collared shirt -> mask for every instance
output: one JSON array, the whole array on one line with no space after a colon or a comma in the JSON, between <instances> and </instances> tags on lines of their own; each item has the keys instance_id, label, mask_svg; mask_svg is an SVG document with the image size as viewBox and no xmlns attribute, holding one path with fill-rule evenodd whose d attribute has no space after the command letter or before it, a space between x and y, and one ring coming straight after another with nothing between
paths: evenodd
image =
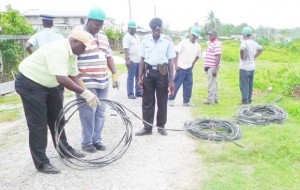
<instances>
[{"instance_id":1,"label":"collared shirt","mask_svg":"<svg viewBox=\"0 0 300 190\"><path fill-rule=\"evenodd\" d=\"M140 42L140 41L137 35L136 34L132 35L127 32L123 38L123 49L128 49L129 51L129 57L130 61L135 62L135 63L140 62L139 50Z\"/></svg>"},{"instance_id":2,"label":"collared shirt","mask_svg":"<svg viewBox=\"0 0 300 190\"><path fill-rule=\"evenodd\" d=\"M71 48L70 43L68 39L63 39L65 40L61 40L49 43L40 48L21 62L19 66L19 70L23 75L37 83L49 88L55 87L59 85L56 79L56 75L63 76L75 76L79 74L76 59L76 55L74 55Z\"/></svg>"},{"instance_id":3,"label":"collared shirt","mask_svg":"<svg viewBox=\"0 0 300 190\"><path fill-rule=\"evenodd\" d=\"M113 56L112 55L112 51L110 47L108 39L105 33L101 30L99 33L94 36L97 42L98 48L93 50L87 50L82 54L77 57L78 64L78 68L80 73L79 75L82 80L87 88L92 88L103 89L108 87L109 83L109 81L107 69L107 57Z\"/></svg>"},{"instance_id":4,"label":"collared shirt","mask_svg":"<svg viewBox=\"0 0 300 190\"><path fill-rule=\"evenodd\" d=\"M55 32L50 28L45 28L40 32L38 32L33 35L28 41L28 43L32 44L33 47L37 49L50 42L64 39L63 35L60 34Z\"/></svg>"},{"instance_id":5,"label":"collared shirt","mask_svg":"<svg viewBox=\"0 0 300 190\"><path fill-rule=\"evenodd\" d=\"M188 39L183 39L185 40L181 41L176 49L176 52L178 52L178 57L177 64L180 68L185 69L192 67L192 64L196 57L201 57L201 51L200 44L196 42L194 43L193 43Z\"/></svg>"},{"instance_id":6,"label":"collared shirt","mask_svg":"<svg viewBox=\"0 0 300 190\"><path fill-rule=\"evenodd\" d=\"M217 63L216 62L216 57L217 55L221 55L222 51L222 46L221 42L216 39L213 41L209 41L207 47L204 58L204 63L205 67L215 67ZM218 65L219 68L221 65L221 59Z\"/></svg>"},{"instance_id":7,"label":"collared shirt","mask_svg":"<svg viewBox=\"0 0 300 190\"><path fill-rule=\"evenodd\" d=\"M241 42L240 49L243 50L245 55L246 55L246 59L245 61L241 59L240 60L239 68L245 70L250 71L255 70L255 55L258 51L262 49L262 48L258 43L251 39L248 39Z\"/></svg>"},{"instance_id":8,"label":"collared shirt","mask_svg":"<svg viewBox=\"0 0 300 190\"><path fill-rule=\"evenodd\" d=\"M149 34L142 40L140 50L140 56L144 58L144 62L149 63L147 64L154 65L168 63L168 60L173 58L176 56L171 38L168 37L164 35L160 35L160 37L155 44L152 34Z\"/></svg>"}]
</instances>

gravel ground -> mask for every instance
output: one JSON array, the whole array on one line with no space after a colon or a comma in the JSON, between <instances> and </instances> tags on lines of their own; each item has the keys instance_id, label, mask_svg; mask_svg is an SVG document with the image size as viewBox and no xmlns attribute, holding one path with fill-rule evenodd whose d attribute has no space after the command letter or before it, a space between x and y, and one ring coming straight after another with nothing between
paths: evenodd
<instances>
[{"instance_id":1,"label":"gravel ground","mask_svg":"<svg viewBox=\"0 0 300 190\"><path fill-rule=\"evenodd\" d=\"M183 132L175 132L169 131L166 137L160 135L154 130L153 135L140 137L133 136L132 142L129 148L122 158L105 167L95 169L83 170L75 170L65 165L57 155L50 138L48 140L47 154L50 159L51 163L61 170L61 173L56 175L48 175L40 173L35 169L30 154L28 143L28 131L25 118L11 123L1 123L0 132L0 189L7 190L26 189L30 190L35 189L74 189L87 190L92 189L127 190L138 189L153 190L200 189L201 181L207 177L201 162L201 157L196 153L197 141L189 137ZM107 146L108 150L91 154L87 154L87 158L98 158L108 153L118 142L123 134L125 128L118 116L114 116L113 110L108 107L107 112L106 126L103 133L104 142ZM182 129L183 125L186 120L192 120L191 112L190 108L181 106L182 95L180 91L174 105L176 106L168 108L168 120L166 128L178 129ZM111 99L119 102L141 116L141 97L134 100L129 100L126 95L126 74L121 75L121 89L118 91L114 89L110 89L109 99ZM75 148L80 149L80 135L81 131L79 119L76 113L66 126L67 136L70 144ZM142 127L142 122L138 119L128 112L128 114L133 125L133 132L139 131ZM68 97L67 101L73 99Z\"/></svg>"}]
</instances>

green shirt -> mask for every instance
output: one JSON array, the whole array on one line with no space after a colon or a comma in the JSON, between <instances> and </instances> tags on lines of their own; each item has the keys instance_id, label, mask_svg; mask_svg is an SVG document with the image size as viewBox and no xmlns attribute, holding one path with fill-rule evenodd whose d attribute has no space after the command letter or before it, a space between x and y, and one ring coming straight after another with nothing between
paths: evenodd
<instances>
[{"instance_id":1,"label":"green shirt","mask_svg":"<svg viewBox=\"0 0 300 190\"><path fill-rule=\"evenodd\" d=\"M22 61L19 66L19 71L25 76L33 81L42 85L49 88L55 87L59 85L56 79L56 75L63 76L75 76L79 74L76 57L73 53L68 39L63 39L65 40L61 40L49 43L40 48L31 55Z\"/></svg>"}]
</instances>

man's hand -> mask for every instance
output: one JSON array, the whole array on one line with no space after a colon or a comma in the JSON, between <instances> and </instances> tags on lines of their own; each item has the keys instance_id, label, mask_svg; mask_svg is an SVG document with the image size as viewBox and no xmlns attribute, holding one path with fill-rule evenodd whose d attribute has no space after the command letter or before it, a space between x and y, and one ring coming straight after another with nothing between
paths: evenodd
<instances>
[{"instance_id":1,"label":"man's hand","mask_svg":"<svg viewBox=\"0 0 300 190\"><path fill-rule=\"evenodd\" d=\"M212 76L215 77L217 76L217 68L213 68L212 72Z\"/></svg>"},{"instance_id":2,"label":"man's hand","mask_svg":"<svg viewBox=\"0 0 300 190\"><path fill-rule=\"evenodd\" d=\"M169 90L170 94L174 95L174 81L169 81L168 87L169 85Z\"/></svg>"},{"instance_id":3,"label":"man's hand","mask_svg":"<svg viewBox=\"0 0 300 190\"><path fill-rule=\"evenodd\" d=\"M113 88L117 88L119 90L120 83L119 82L119 78L118 74L112 74L112 79L113 81L112 86Z\"/></svg>"},{"instance_id":4,"label":"man's hand","mask_svg":"<svg viewBox=\"0 0 300 190\"><path fill-rule=\"evenodd\" d=\"M90 91L86 89L79 95L86 100L87 104L91 107L95 107L100 104L100 101L97 96Z\"/></svg>"}]
</instances>

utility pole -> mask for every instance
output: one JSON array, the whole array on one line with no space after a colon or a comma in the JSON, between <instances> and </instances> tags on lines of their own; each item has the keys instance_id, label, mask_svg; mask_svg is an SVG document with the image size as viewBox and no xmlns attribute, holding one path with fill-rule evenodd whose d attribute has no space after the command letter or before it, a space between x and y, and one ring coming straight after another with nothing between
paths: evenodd
<instances>
[{"instance_id":1,"label":"utility pole","mask_svg":"<svg viewBox=\"0 0 300 190\"><path fill-rule=\"evenodd\" d=\"M129 10L129 19L132 20L132 16L131 7L131 0L128 0Z\"/></svg>"},{"instance_id":2,"label":"utility pole","mask_svg":"<svg viewBox=\"0 0 300 190\"><path fill-rule=\"evenodd\" d=\"M156 18L156 5L154 5L154 18Z\"/></svg>"}]
</instances>

